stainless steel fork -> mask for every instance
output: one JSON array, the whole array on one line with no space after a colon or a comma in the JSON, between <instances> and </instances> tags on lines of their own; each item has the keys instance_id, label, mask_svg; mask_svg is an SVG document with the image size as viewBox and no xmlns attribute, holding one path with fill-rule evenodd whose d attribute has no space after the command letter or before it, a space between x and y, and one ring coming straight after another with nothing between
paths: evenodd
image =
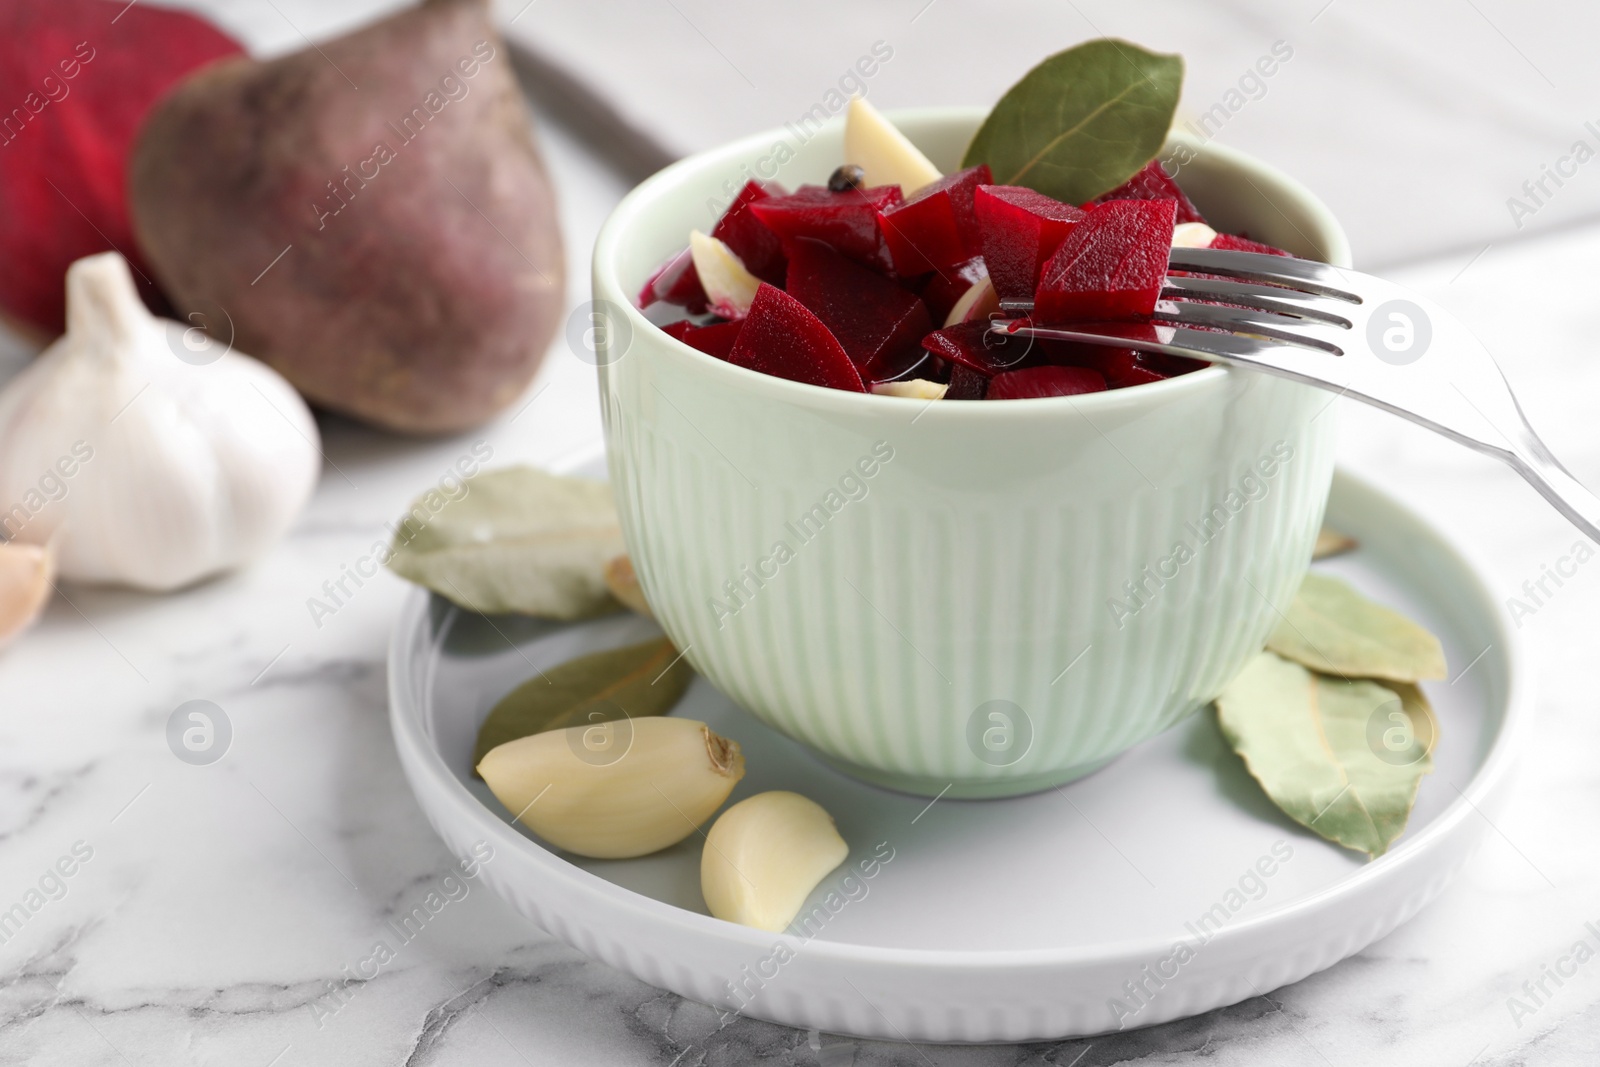
<instances>
[{"instance_id":1,"label":"stainless steel fork","mask_svg":"<svg viewBox=\"0 0 1600 1067\"><path fill-rule=\"evenodd\" d=\"M1153 323L1078 323L1037 327L1025 318L994 321L991 332L1119 346L1226 363L1285 377L1367 402L1508 464L1589 537L1600 542L1600 501L1564 469L1529 424L1492 355L1464 324L1433 302L1380 278L1308 260L1245 252L1173 248L1168 270L1221 277L1169 275ZM1007 301L1002 308L1026 314L1031 305Z\"/></svg>"}]
</instances>

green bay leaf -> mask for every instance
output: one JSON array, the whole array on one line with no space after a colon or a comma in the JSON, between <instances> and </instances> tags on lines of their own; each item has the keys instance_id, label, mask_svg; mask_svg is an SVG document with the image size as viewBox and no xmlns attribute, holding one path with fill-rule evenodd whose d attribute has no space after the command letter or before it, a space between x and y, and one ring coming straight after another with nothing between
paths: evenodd
<instances>
[{"instance_id":1,"label":"green bay leaf","mask_svg":"<svg viewBox=\"0 0 1600 1067\"><path fill-rule=\"evenodd\" d=\"M1252 660L1216 701L1219 727L1269 798L1290 818L1331 841L1375 857L1384 854L1406 826L1421 777L1432 770L1431 751L1438 732L1436 719L1421 692L1408 684L1390 688L1370 680L1344 680L1314 674L1300 664L1265 651Z\"/></svg>"},{"instance_id":2,"label":"green bay leaf","mask_svg":"<svg viewBox=\"0 0 1600 1067\"><path fill-rule=\"evenodd\" d=\"M693 671L669 640L663 639L598 652L563 663L519 685L494 706L479 729L473 756L474 768L494 747L535 733L618 720L665 715L679 702L693 677Z\"/></svg>"},{"instance_id":3,"label":"green bay leaf","mask_svg":"<svg viewBox=\"0 0 1600 1067\"><path fill-rule=\"evenodd\" d=\"M1083 204L1123 183L1158 154L1167 136L1181 91L1184 67L1181 56L1154 53L1122 40L1103 37L1054 54L1033 68L1001 98L972 139L961 166L990 165L996 184L1025 186L1069 204Z\"/></svg>"},{"instance_id":4,"label":"green bay leaf","mask_svg":"<svg viewBox=\"0 0 1600 1067\"><path fill-rule=\"evenodd\" d=\"M436 488L416 498L396 533L387 566L399 575L436 592L466 609L490 614L512 612L565 620L582 618L619 609L604 580L604 563L625 551L610 485L604 482L553 475L531 467L515 467L483 473L464 482L464 491L452 499Z\"/></svg>"},{"instance_id":5,"label":"green bay leaf","mask_svg":"<svg viewBox=\"0 0 1600 1067\"><path fill-rule=\"evenodd\" d=\"M1325 736L1376 830L1376 848L1362 847L1374 856L1383 854L1405 828L1422 777L1433 770L1431 751L1438 728L1430 707L1418 689L1409 685L1384 686L1369 680L1346 680L1317 676L1317 709Z\"/></svg>"},{"instance_id":6,"label":"green bay leaf","mask_svg":"<svg viewBox=\"0 0 1600 1067\"><path fill-rule=\"evenodd\" d=\"M1271 800L1293 820L1328 838L1362 849L1377 842L1377 830L1329 744L1317 716L1316 679L1306 668L1270 653L1261 653L1246 666L1217 700L1218 721L1224 735Z\"/></svg>"},{"instance_id":7,"label":"green bay leaf","mask_svg":"<svg viewBox=\"0 0 1600 1067\"><path fill-rule=\"evenodd\" d=\"M1447 677L1445 655L1437 637L1410 619L1369 600L1337 578L1314 572L1307 574L1295 600L1268 639L1266 649L1320 672L1348 678L1373 678L1408 683Z\"/></svg>"}]
</instances>

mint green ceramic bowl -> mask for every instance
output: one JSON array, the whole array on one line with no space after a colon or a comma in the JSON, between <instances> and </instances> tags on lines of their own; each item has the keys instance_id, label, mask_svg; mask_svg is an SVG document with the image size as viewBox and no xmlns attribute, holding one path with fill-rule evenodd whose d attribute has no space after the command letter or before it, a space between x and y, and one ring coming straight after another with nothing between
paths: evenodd
<instances>
[{"instance_id":1,"label":"mint green ceramic bowl","mask_svg":"<svg viewBox=\"0 0 1600 1067\"><path fill-rule=\"evenodd\" d=\"M856 776L905 791L956 797L1011 796L1079 777L1203 707L1260 646L1306 570L1330 483L1335 432L1328 394L1276 378L1216 367L1152 385L1075 397L976 403L919 401L833 391L758 374L701 354L660 332L633 305L651 270L684 245L690 227L706 229L750 173L785 183L822 182L841 161L842 122L801 143L778 129L684 160L643 182L614 211L597 240L593 266L595 303L610 317L597 349L610 467L629 551L659 622L700 673L752 713ZM1190 143L1178 180L1215 226L1347 266L1348 243L1329 210L1301 186L1269 166L1219 146ZM939 167L953 170L983 111L943 108L900 112L891 117ZM781 143L793 154L775 172L763 167Z\"/></svg>"}]
</instances>

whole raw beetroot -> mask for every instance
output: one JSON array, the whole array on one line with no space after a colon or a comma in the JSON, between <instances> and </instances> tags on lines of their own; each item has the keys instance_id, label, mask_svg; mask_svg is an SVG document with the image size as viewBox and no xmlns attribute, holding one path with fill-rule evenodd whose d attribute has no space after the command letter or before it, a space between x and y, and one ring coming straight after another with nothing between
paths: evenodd
<instances>
[{"instance_id":1,"label":"whole raw beetroot","mask_svg":"<svg viewBox=\"0 0 1600 1067\"><path fill-rule=\"evenodd\" d=\"M219 63L180 86L150 117L129 169L134 229L160 281L180 311L198 310L213 332L231 333L237 347L272 364L316 404L404 433L450 432L480 424L515 399L531 379L562 314L564 263L552 189L535 147L509 56L489 22L486 0L432 0L340 39L268 62L241 60Z\"/></svg>"},{"instance_id":2,"label":"whole raw beetroot","mask_svg":"<svg viewBox=\"0 0 1600 1067\"><path fill-rule=\"evenodd\" d=\"M125 197L125 166L139 126L159 97L197 66L243 51L237 43L202 19L184 12L114 0L5 0L0 3L0 137L0 315L43 340L64 330L65 271L74 260L113 249L127 257L143 296L155 309L163 306L134 244Z\"/></svg>"}]
</instances>

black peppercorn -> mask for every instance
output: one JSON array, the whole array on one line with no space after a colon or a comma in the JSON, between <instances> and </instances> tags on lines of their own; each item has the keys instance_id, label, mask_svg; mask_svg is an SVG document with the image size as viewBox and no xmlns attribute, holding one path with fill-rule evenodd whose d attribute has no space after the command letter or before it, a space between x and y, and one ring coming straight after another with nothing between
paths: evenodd
<instances>
[{"instance_id":1,"label":"black peppercorn","mask_svg":"<svg viewBox=\"0 0 1600 1067\"><path fill-rule=\"evenodd\" d=\"M852 164L846 164L837 168L829 178L827 184L830 191L837 193L859 190L864 185L864 171L862 167Z\"/></svg>"}]
</instances>

